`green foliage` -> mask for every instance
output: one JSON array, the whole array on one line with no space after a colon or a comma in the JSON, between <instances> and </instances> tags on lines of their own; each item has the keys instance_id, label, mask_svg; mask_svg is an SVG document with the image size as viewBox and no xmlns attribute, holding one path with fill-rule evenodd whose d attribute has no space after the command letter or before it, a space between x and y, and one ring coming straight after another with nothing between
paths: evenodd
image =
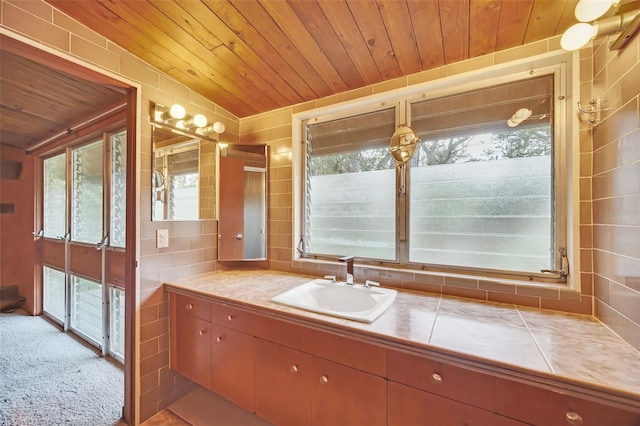
<instances>
[{"instance_id":1,"label":"green foliage","mask_svg":"<svg viewBox=\"0 0 640 426\"><path fill-rule=\"evenodd\" d=\"M310 173L313 176L360 172L390 169L394 168L395 164L391 157L390 150L386 148L379 148L363 151L335 154L318 157L311 157Z\"/></svg>"},{"instance_id":2,"label":"green foliage","mask_svg":"<svg viewBox=\"0 0 640 426\"><path fill-rule=\"evenodd\" d=\"M474 139L483 135L476 135L435 140L420 141L411 160L412 166L417 167L475 161L480 161L549 155L552 147L551 127L547 125L537 127L519 128L490 135L489 139L485 143L490 146L481 151L480 155L474 156L469 151L469 143ZM378 148L363 151L342 153L315 157L311 158L310 172L312 176L362 172L377 170L393 169L395 165L388 148Z\"/></svg>"},{"instance_id":3,"label":"green foliage","mask_svg":"<svg viewBox=\"0 0 640 426\"><path fill-rule=\"evenodd\" d=\"M510 131L502 132L492 135L493 148L485 149L484 154L490 159L529 157L547 155L551 154L551 130L550 126L539 126Z\"/></svg>"},{"instance_id":4,"label":"green foliage","mask_svg":"<svg viewBox=\"0 0 640 426\"><path fill-rule=\"evenodd\" d=\"M443 164L450 164L469 159L470 155L467 151L468 145L473 136L465 137L426 141L419 143L412 159L412 165L417 166L423 166Z\"/></svg>"}]
</instances>

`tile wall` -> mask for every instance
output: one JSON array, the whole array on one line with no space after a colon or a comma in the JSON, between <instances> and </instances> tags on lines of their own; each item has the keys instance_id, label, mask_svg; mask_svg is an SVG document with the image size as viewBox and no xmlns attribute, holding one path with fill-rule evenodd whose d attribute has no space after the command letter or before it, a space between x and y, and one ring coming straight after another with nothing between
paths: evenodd
<instances>
[{"instance_id":1,"label":"tile wall","mask_svg":"<svg viewBox=\"0 0 640 426\"><path fill-rule=\"evenodd\" d=\"M592 161L591 194L584 194L584 199L592 199L592 211L591 222L592 230L595 313L602 321L640 351L640 37L636 36L623 51L611 52L607 49L609 40L603 39L594 45L591 67L593 76L592 99L600 98L607 111L603 113L601 122L592 129L592 147L585 147L585 154L591 151Z\"/></svg>"}]
</instances>

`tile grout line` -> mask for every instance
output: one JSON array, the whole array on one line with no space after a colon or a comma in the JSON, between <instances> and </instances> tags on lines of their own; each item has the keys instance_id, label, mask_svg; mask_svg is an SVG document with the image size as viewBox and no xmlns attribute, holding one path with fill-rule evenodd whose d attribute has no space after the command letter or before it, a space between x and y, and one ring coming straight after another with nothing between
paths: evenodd
<instances>
[{"instance_id":1,"label":"tile grout line","mask_svg":"<svg viewBox=\"0 0 640 426\"><path fill-rule=\"evenodd\" d=\"M558 374L550 361L547 357L544 351L538 341L535 335L522 315L517 305L513 305L516 311L532 338L535 344L550 370L554 374Z\"/></svg>"}]
</instances>

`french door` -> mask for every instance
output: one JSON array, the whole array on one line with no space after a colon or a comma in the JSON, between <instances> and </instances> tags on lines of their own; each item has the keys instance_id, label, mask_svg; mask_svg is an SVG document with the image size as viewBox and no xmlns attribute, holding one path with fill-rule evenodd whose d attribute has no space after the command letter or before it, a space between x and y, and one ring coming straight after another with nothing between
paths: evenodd
<instances>
[{"instance_id":1,"label":"french door","mask_svg":"<svg viewBox=\"0 0 640 426\"><path fill-rule=\"evenodd\" d=\"M43 310L46 315L100 349L104 355L110 355L124 362L124 252L125 246L126 130L119 130L114 132L107 132L80 145L65 148L43 159L41 192L42 206L42 253Z\"/></svg>"}]
</instances>

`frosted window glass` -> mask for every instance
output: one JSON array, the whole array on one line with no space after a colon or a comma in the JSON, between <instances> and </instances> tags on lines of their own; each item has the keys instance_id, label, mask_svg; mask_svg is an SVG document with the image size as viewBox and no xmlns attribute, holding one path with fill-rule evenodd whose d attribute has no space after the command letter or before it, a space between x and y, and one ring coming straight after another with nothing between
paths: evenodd
<instances>
[{"instance_id":1,"label":"frosted window glass","mask_svg":"<svg viewBox=\"0 0 640 426\"><path fill-rule=\"evenodd\" d=\"M396 235L395 164L389 153L388 142L395 129L393 121L395 114L394 107L342 119L308 125L306 206L305 215L305 252L330 255L350 255L367 258L396 260Z\"/></svg>"},{"instance_id":2,"label":"frosted window glass","mask_svg":"<svg viewBox=\"0 0 640 426\"><path fill-rule=\"evenodd\" d=\"M102 302L102 287L100 283L72 275L72 290L71 327L85 336L95 343L101 346L102 342L103 317Z\"/></svg>"},{"instance_id":3,"label":"frosted window glass","mask_svg":"<svg viewBox=\"0 0 640 426\"><path fill-rule=\"evenodd\" d=\"M109 333L110 352L112 353L122 360L124 360L125 340L125 291L113 285L110 289L110 335Z\"/></svg>"},{"instance_id":4,"label":"frosted window glass","mask_svg":"<svg viewBox=\"0 0 640 426\"><path fill-rule=\"evenodd\" d=\"M52 238L63 237L66 233L66 155L64 153L44 160L44 169L43 173L44 177L43 208L44 213L43 222L44 236Z\"/></svg>"},{"instance_id":5,"label":"frosted window glass","mask_svg":"<svg viewBox=\"0 0 640 426\"><path fill-rule=\"evenodd\" d=\"M72 174L72 213L71 218L72 224L71 237L73 241L96 244L102 240L103 229L103 143L102 140L84 146L73 151Z\"/></svg>"},{"instance_id":6,"label":"frosted window glass","mask_svg":"<svg viewBox=\"0 0 640 426\"><path fill-rule=\"evenodd\" d=\"M65 314L66 296L65 273L55 269L43 265L43 310L61 322L64 322Z\"/></svg>"},{"instance_id":7,"label":"frosted window glass","mask_svg":"<svg viewBox=\"0 0 640 426\"><path fill-rule=\"evenodd\" d=\"M110 228L110 245L116 247L125 247L126 225L126 130L111 137L111 173Z\"/></svg>"}]
</instances>

